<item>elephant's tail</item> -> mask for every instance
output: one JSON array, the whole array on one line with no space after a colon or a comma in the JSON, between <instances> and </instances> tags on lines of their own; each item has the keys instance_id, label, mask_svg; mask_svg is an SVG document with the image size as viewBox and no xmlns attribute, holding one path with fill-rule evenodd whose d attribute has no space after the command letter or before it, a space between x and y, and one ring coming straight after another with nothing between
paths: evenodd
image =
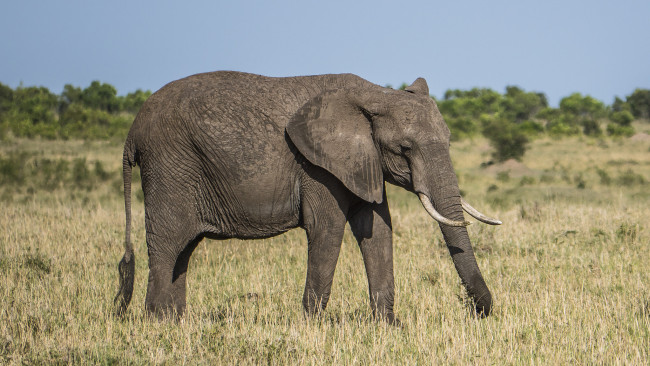
<instances>
[{"instance_id":1,"label":"elephant's tail","mask_svg":"<svg viewBox=\"0 0 650 366\"><path fill-rule=\"evenodd\" d=\"M135 261L133 247L130 239L131 225L131 190L132 168L135 164L135 147L130 133L125 144L123 159L123 175L126 223L125 230L125 252L119 264L119 273L120 287L114 301L116 315L121 316L124 314L131 300L133 291L135 270Z\"/></svg>"}]
</instances>

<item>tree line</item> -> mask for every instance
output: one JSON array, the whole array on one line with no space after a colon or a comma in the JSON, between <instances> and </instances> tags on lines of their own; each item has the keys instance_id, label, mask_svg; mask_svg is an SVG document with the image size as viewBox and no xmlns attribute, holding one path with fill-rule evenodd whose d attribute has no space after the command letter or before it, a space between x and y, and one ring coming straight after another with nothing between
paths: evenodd
<instances>
[{"instance_id":1,"label":"tree line","mask_svg":"<svg viewBox=\"0 0 650 366\"><path fill-rule=\"evenodd\" d=\"M574 93L561 99L558 108L550 107L545 94L537 92L528 92L516 86L507 86L504 95L488 88L476 88L469 90L447 90L442 99L437 100L438 107L449 127L452 134L452 139L463 139L481 134L488 138L495 150L493 155L496 160L503 161L511 158L520 159L526 151L527 143L533 138L544 135L556 137L582 135L597 137L604 136L630 136L635 133L632 122L637 119L649 120L650 114L650 89L637 89L623 100L617 96L612 105L607 105L591 96ZM406 83L400 87L406 88Z\"/></svg>"},{"instance_id":2,"label":"tree line","mask_svg":"<svg viewBox=\"0 0 650 366\"><path fill-rule=\"evenodd\" d=\"M591 97L577 92L561 99L558 108L549 107L545 94L538 92L528 92L516 86L508 86L503 94L488 88L474 88L470 90L449 89L437 103L439 108L456 140L482 135L490 140L495 149L494 157L499 160L522 157L530 139L543 135L558 137L576 135L597 136L629 136L635 132L631 121L650 118L650 90L638 89L623 99L616 97L611 106ZM114 86L94 80L88 87L82 89L66 83L61 94L52 93L48 88L33 86L12 88L0 83L0 140L11 136L31 138L62 139L78 138L83 139L124 139L135 115L152 92L139 89L124 96L119 96ZM406 88L404 83L399 89Z\"/></svg>"},{"instance_id":3,"label":"tree line","mask_svg":"<svg viewBox=\"0 0 650 366\"><path fill-rule=\"evenodd\" d=\"M67 139L71 138L94 139L125 138L135 115L147 98L151 95L150 91L137 90L124 96L118 96L116 88L109 84L94 81L84 89L66 83L61 94L52 93L47 87L28 86L20 86L14 89L0 83L0 139L5 139L10 135L31 138L39 136L48 139Z\"/></svg>"}]
</instances>

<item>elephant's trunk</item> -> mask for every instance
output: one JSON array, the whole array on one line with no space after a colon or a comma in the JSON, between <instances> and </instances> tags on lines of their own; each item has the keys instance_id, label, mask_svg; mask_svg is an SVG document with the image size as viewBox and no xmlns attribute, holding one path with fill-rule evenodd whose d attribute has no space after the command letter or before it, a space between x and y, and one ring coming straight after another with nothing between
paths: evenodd
<instances>
[{"instance_id":1,"label":"elephant's trunk","mask_svg":"<svg viewBox=\"0 0 650 366\"><path fill-rule=\"evenodd\" d=\"M466 227L457 227L445 225L441 223L439 225L458 274L469 295L475 302L477 313L481 316L486 316L490 314L492 302L491 294L484 280L476 261ZM464 220L459 193L448 192L445 198L442 197L434 198L434 203L443 215L454 220Z\"/></svg>"},{"instance_id":2,"label":"elephant's trunk","mask_svg":"<svg viewBox=\"0 0 650 366\"><path fill-rule=\"evenodd\" d=\"M414 187L417 193L431 199L430 203L441 216L453 222L464 223L463 207L456 176L452 166L448 151L443 152L439 150L429 156L435 156L435 158L422 164L416 164L427 169L419 175L417 171L413 171ZM488 315L491 311L492 301L491 294L483 278L475 258L469 237L465 225L447 225L440 220L439 225L458 274L469 295L474 301L477 313L483 317Z\"/></svg>"}]
</instances>

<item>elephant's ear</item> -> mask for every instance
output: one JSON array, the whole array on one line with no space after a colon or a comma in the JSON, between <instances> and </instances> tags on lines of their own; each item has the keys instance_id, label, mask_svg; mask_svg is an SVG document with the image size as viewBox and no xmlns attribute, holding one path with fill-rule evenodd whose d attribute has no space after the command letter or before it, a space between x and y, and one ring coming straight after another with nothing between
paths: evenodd
<instances>
[{"instance_id":1,"label":"elephant's ear","mask_svg":"<svg viewBox=\"0 0 650 366\"><path fill-rule=\"evenodd\" d=\"M347 91L324 92L308 102L295 114L287 125L286 130L291 140L303 156L312 163L325 169L335 176L353 193L364 200L370 202L382 203L383 183L383 178L380 158L372 137L372 127L366 112L351 100Z\"/></svg>"},{"instance_id":2,"label":"elephant's ear","mask_svg":"<svg viewBox=\"0 0 650 366\"><path fill-rule=\"evenodd\" d=\"M416 94L427 96L429 96L429 90L428 85L425 79L420 77L420 78L416 79L411 85L405 88L406 91Z\"/></svg>"}]
</instances>

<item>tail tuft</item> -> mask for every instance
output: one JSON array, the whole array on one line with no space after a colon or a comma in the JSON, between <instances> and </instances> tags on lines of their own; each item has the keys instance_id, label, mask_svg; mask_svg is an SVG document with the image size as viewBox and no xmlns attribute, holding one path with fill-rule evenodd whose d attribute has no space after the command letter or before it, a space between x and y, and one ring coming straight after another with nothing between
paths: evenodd
<instances>
[{"instance_id":1,"label":"tail tuft","mask_svg":"<svg viewBox=\"0 0 650 366\"><path fill-rule=\"evenodd\" d=\"M117 294L114 300L115 310L115 314L120 317L124 315L129 304L132 296L134 285L135 264L135 260L133 251L127 251L124 255L118 266L119 272L119 278L120 286Z\"/></svg>"}]
</instances>

